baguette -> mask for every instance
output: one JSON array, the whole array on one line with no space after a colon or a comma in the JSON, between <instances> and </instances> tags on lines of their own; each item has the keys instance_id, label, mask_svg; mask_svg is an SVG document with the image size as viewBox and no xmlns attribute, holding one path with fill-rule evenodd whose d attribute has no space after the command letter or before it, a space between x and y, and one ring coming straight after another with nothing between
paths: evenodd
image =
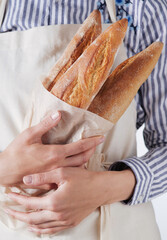
<instances>
[{"instance_id":1,"label":"baguette","mask_svg":"<svg viewBox=\"0 0 167 240\"><path fill-rule=\"evenodd\" d=\"M97 95L92 102L88 110L110 121L115 124L125 111L133 99L141 85L143 84L151 73L157 62L160 56L163 47L163 43L159 42L155 42L147 48L141 52L123 62L114 70L105 83Z\"/></svg>"},{"instance_id":2,"label":"baguette","mask_svg":"<svg viewBox=\"0 0 167 240\"><path fill-rule=\"evenodd\" d=\"M78 30L77 32L66 48L63 54L50 71L47 77L44 79L43 84L45 88L49 91L50 91L57 81L78 58L84 51L97 37L101 32L102 31L101 22L101 15L99 11L98 10L94 10L84 22Z\"/></svg>"},{"instance_id":3,"label":"baguette","mask_svg":"<svg viewBox=\"0 0 167 240\"><path fill-rule=\"evenodd\" d=\"M112 65L114 61L115 55L119 47L122 42L125 35L127 29L128 23L127 19L123 19L113 24L102 33L100 35L84 52L72 66L64 73L62 77L58 79L51 91L52 94L69 104L76 107L87 109L91 102L94 97L98 92L107 78Z\"/></svg>"}]
</instances>

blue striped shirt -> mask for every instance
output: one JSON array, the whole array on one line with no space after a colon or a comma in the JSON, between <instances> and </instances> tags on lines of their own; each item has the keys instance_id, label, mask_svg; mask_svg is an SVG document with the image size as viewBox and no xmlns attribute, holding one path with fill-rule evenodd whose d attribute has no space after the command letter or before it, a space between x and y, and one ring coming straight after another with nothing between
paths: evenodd
<instances>
[{"instance_id":1,"label":"blue striped shirt","mask_svg":"<svg viewBox=\"0 0 167 240\"><path fill-rule=\"evenodd\" d=\"M3 32L17 30L26 30L34 27L50 25L61 24L81 24L96 7L97 9L97 0L90 1L88 0L84 1L80 0L8 0L6 15L3 22L1 27L0 32ZM103 7L103 4L101 4L102 12L102 23L108 22L109 15L107 9Z\"/></svg>"},{"instance_id":2,"label":"blue striped shirt","mask_svg":"<svg viewBox=\"0 0 167 240\"><path fill-rule=\"evenodd\" d=\"M144 49L154 41L162 41L164 44L164 48L158 63L146 82L142 86L136 95L137 109L137 129L145 123L144 134L144 138L148 151L144 157L134 157L120 161L129 166L133 171L136 177L136 186L132 198L127 202L130 205L146 202L167 191L167 1L165 0L116 0L116 8L117 20L127 16L129 23L129 29L126 34L125 41L128 57L130 57ZM105 1L91 0L8 0L5 17L4 17L0 32L12 31L16 30L20 31L39 26L59 24L81 24L89 14L98 6L102 14L102 23L109 22L110 20ZM122 168L118 161L117 167Z\"/></svg>"}]
</instances>

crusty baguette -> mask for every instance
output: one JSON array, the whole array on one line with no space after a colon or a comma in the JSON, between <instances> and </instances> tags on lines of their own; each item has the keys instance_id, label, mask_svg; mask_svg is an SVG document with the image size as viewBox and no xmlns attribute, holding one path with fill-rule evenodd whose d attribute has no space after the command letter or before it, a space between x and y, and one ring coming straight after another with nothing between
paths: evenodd
<instances>
[{"instance_id":1,"label":"crusty baguette","mask_svg":"<svg viewBox=\"0 0 167 240\"><path fill-rule=\"evenodd\" d=\"M83 53L73 65L63 75L56 83L52 89L51 93L67 103L73 106L85 109L87 109L95 95L96 95L107 78L112 65L114 61L115 55L119 47L122 42L126 32L128 23L127 19L123 19L113 24L102 33L100 35Z\"/></svg>"},{"instance_id":2,"label":"crusty baguette","mask_svg":"<svg viewBox=\"0 0 167 240\"><path fill-rule=\"evenodd\" d=\"M59 60L58 60L50 71L48 75L44 80L43 83L44 87L50 91L56 82L78 58L83 52L96 38L101 32L102 31L101 22L101 15L99 11L98 10L94 10L88 17L80 27L75 35L66 48L63 54Z\"/></svg>"},{"instance_id":3,"label":"crusty baguette","mask_svg":"<svg viewBox=\"0 0 167 240\"><path fill-rule=\"evenodd\" d=\"M147 48L141 52L123 62L112 72L99 92L92 102L88 110L110 121L115 124L125 111L133 99L141 85L143 84L151 73L157 62L160 56L163 47L163 43L159 42L155 42Z\"/></svg>"}]
</instances>

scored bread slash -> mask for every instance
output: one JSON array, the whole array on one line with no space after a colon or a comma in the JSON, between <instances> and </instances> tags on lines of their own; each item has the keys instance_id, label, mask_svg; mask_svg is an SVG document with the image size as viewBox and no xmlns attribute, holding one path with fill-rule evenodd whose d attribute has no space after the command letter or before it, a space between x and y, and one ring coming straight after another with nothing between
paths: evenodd
<instances>
[{"instance_id":1,"label":"scored bread slash","mask_svg":"<svg viewBox=\"0 0 167 240\"><path fill-rule=\"evenodd\" d=\"M124 39L128 24L127 19L123 19L113 24L109 27L95 39L93 43L89 46L77 60L63 75L55 84L51 91L52 94L69 104L76 107L87 109L95 95L96 95L104 83L108 76L111 68L113 64L115 56L119 47Z\"/></svg>"},{"instance_id":2,"label":"scored bread slash","mask_svg":"<svg viewBox=\"0 0 167 240\"><path fill-rule=\"evenodd\" d=\"M141 52L126 60L122 63L112 72L99 92L92 102L88 110L110 121L115 124L123 114L130 104L137 92L140 87L147 79L151 73L155 66L161 54L163 47L163 43L159 42L155 42Z\"/></svg>"},{"instance_id":3,"label":"scored bread slash","mask_svg":"<svg viewBox=\"0 0 167 240\"><path fill-rule=\"evenodd\" d=\"M101 33L102 29L101 22L101 15L99 11L98 10L94 10L83 23L75 35L66 48L60 59L58 60L50 71L47 77L44 79L43 84L45 88L49 91L50 91L55 84L58 79L65 73L84 51L97 37Z\"/></svg>"}]
</instances>

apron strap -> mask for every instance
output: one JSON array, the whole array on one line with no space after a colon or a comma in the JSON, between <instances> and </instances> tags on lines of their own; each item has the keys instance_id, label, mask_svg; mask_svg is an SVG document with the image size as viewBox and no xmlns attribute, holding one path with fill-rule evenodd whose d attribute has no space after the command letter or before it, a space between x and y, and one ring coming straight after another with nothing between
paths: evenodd
<instances>
[{"instance_id":1,"label":"apron strap","mask_svg":"<svg viewBox=\"0 0 167 240\"><path fill-rule=\"evenodd\" d=\"M0 28L2 23L2 22L4 15L4 14L6 7L7 4L7 0L0 0Z\"/></svg>"},{"instance_id":2,"label":"apron strap","mask_svg":"<svg viewBox=\"0 0 167 240\"><path fill-rule=\"evenodd\" d=\"M115 0L106 0L107 5L111 20L113 23L116 22L116 13Z\"/></svg>"}]
</instances>

